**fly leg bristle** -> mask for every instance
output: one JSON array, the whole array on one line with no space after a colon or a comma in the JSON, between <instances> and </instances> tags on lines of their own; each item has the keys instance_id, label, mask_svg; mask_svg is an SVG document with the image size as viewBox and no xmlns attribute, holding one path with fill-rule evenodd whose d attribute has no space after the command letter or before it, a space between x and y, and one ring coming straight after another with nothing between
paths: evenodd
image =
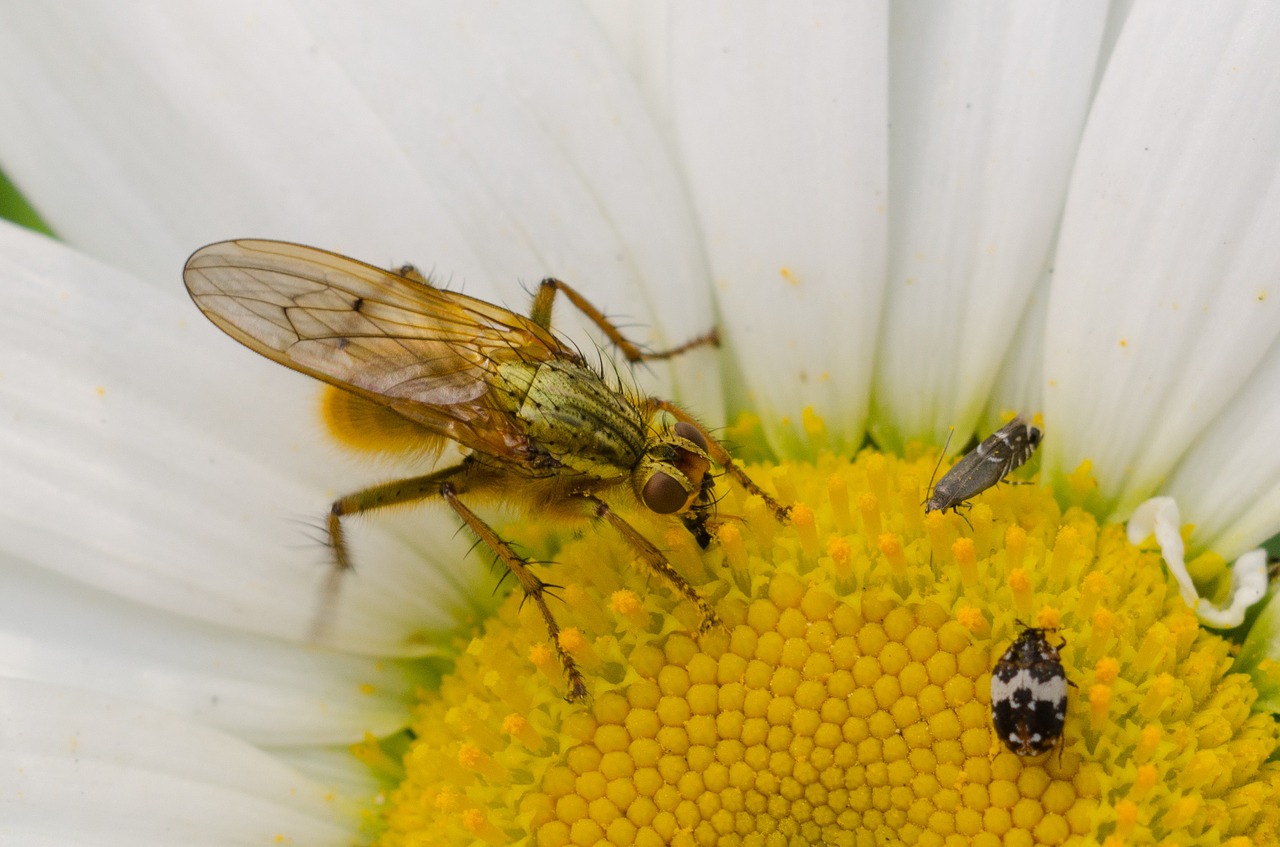
<instances>
[{"instance_id":1,"label":"fly leg bristle","mask_svg":"<svg viewBox=\"0 0 1280 847\"><path fill-rule=\"evenodd\" d=\"M571 702L580 701L588 695L584 677L576 662L561 645L561 630L546 601L553 587L533 573L528 562L514 551L509 543L502 539L492 528L461 502L453 485L447 482L441 486L441 494L447 503L485 545L489 547L519 583L526 601L531 601L538 610L544 622L550 641L560 660L568 683L566 698Z\"/></svg>"}]
</instances>

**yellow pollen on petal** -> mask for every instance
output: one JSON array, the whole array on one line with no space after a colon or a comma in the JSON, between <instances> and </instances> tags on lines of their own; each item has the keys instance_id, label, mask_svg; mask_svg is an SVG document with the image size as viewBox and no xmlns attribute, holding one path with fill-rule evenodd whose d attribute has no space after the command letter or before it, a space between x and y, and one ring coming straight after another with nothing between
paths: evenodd
<instances>
[{"instance_id":1,"label":"yellow pollen on petal","mask_svg":"<svg viewBox=\"0 0 1280 847\"><path fill-rule=\"evenodd\" d=\"M719 625L700 629L695 604L643 564L644 558L606 527L570 528L529 551L559 590L548 597L562 637L553 645L535 607L513 592L413 710L411 742L364 740L356 750L381 779L401 779L368 814L379 843L391 847L522 845L878 845L1275 845L1280 827L1280 732L1270 715L1251 711L1257 693L1249 676L1232 672L1229 643L1198 626L1153 550L1129 546L1122 526L1100 524L1088 512L1032 485L1001 485L974 498L967 516L924 512L919 501L937 454L910 461L865 450L852 459L824 455L814 466L744 467L765 488L803 505L781 526L761 501L717 477L711 544L703 551L678 520L617 507L714 609ZM992 669L1021 630L1019 624L1046 628L1070 682L1062 739L1040 756L1017 756L992 731ZM574 658L584 674L588 697L570 704L558 648ZM402 768L386 764L390 750L402 755ZM519 526L499 532L520 542Z\"/></svg>"},{"instance_id":2,"label":"yellow pollen on petal","mask_svg":"<svg viewBox=\"0 0 1280 847\"><path fill-rule=\"evenodd\" d=\"M818 444L822 444L826 434L826 428L824 419L811 407L806 406L802 411L801 424L810 440Z\"/></svg>"}]
</instances>

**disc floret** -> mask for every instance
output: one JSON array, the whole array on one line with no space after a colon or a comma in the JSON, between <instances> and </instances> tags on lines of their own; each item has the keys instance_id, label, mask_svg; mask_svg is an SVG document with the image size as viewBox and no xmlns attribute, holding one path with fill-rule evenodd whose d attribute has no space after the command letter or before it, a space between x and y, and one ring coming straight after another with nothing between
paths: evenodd
<instances>
[{"instance_id":1,"label":"disc floret","mask_svg":"<svg viewBox=\"0 0 1280 847\"><path fill-rule=\"evenodd\" d=\"M920 505L932 463L864 452L855 459L749 469L795 501L791 525L779 526L754 499L731 491L719 507L718 541L704 554L687 534L652 532L716 608L725 626L699 635L697 610L636 571L630 548L592 532L556 553L555 575L592 614L565 611L581 640L590 696L585 704L567 704L553 662L538 672L539 621L513 599L459 655L454 672L418 706L405 777L379 813L384 844L1132 844L1276 844L1280 804L1280 765L1268 762L1279 737L1271 717L1249 711L1256 694L1249 677L1231 673L1228 643L1199 628L1153 552L1132 547L1119 526L1101 526L1085 510L1060 507L1049 493L1030 486L997 486L978 497L967 517L924 513ZM1071 688L1061 745L1038 757L1020 757L996 742L991 725L990 676L1022 625L1056 630Z\"/></svg>"}]
</instances>

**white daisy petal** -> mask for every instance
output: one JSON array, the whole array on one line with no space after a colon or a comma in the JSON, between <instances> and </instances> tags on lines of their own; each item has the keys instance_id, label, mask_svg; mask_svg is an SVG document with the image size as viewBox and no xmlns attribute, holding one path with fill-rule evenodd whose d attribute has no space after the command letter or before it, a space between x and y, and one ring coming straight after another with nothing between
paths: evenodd
<instances>
[{"instance_id":1,"label":"white daisy petal","mask_svg":"<svg viewBox=\"0 0 1280 847\"><path fill-rule=\"evenodd\" d=\"M418 681L404 663L349 657L224 630L122 601L42 570L5 562L3 566L4 591L0 591L0 677L18 678L77 687L145 702L255 743L277 746L355 743L367 732L385 735L398 729L408 720L405 705Z\"/></svg>"},{"instance_id":2,"label":"white daisy petal","mask_svg":"<svg viewBox=\"0 0 1280 847\"><path fill-rule=\"evenodd\" d=\"M346 746L335 748L285 748L267 747L268 751L287 766L317 783L331 788L344 797L357 798L373 798L385 787L379 783L368 765L359 761Z\"/></svg>"},{"instance_id":3,"label":"white daisy petal","mask_svg":"<svg viewBox=\"0 0 1280 847\"><path fill-rule=\"evenodd\" d=\"M465 222L466 235L484 246L498 279L528 278L531 272L555 275L576 286L650 346L671 345L705 333L713 323L706 271L695 224L680 178L625 68L612 53L593 20L577 4L559 3L552 14L544 7L509 2L497 15L491 8L468 3L418 4L402 15L370 15L367 4L330 0L308 16L308 23L424 173L433 191ZM698 410L715 421L722 416L718 374L710 350L677 361L680 396L697 399ZM556 313L565 326L583 322L566 303ZM404 88L419 92L413 109L403 108ZM348 34L357 24L366 37L353 41ZM422 51L423 35L430 34L430 51ZM402 59L420 52L416 64Z\"/></svg>"},{"instance_id":4,"label":"white daisy petal","mask_svg":"<svg viewBox=\"0 0 1280 847\"><path fill-rule=\"evenodd\" d=\"M995 432L1006 421L1008 412L1015 412L1029 417L1043 410L1044 395L1043 372L1043 345L1048 316L1047 311L1052 275L1047 270L1041 277L1031 294L1009 349L1002 362L986 410L982 416L979 433Z\"/></svg>"},{"instance_id":5,"label":"white daisy petal","mask_svg":"<svg viewBox=\"0 0 1280 847\"><path fill-rule=\"evenodd\" d=\"M1232 566L1230 600L1225 606L1218 606L1199 596L1185 563L1185 545L1181 533L1180 509L1172 497L1156 497L1142 503L1134 511L1127 525L1129 543L1136 545L1154 535L1163 559L1179 586L1181 597L1206 626L1217 628L1233 628L1243 623L1246 611L1265 596L1267 585L1267 565L1265 552L1259 549L1242 554Z\"/></svg>"},{"instance_id":6,"label":"white daisy petal","mask_svg":"<svg viewBox=\"0 0 1280 847\"><path fill-rule=\"evenodd\" d=\"M0 162L60 235L94 254L166 287L175 284L184 258L198 245L220 238L250 235L320 241L336 250L367 250L372 260L402 261L425 234L441 242L435 254L453 270L471 274L485 266L454 226L454 216L425 185L421 174L326 51L321 50L295 11L282 5L192 4L171 8L88 3L71 15L34 4L8 17L0 41L0 113L11 130L0 141Z\"/></svg>"},{"instance_id":7,"label":"white daisy petal","mask_svg":"<svg viewBox=\"0 0 1280 847\"><path fill-rule=\"evenodd\" d=\"M337 809L326 788L308 781L255 747L157 709L80 690L0 678L0 798L0 816L7 841L19 844L130 845L142 844L215 845L285 843L316 845L352 843L358 824L353 814Z\"/></svg>"},{"instance_id":8,"label":"white daisy petal","mask_svg":"<svg viewBox=\"0 0 1280 847\"><path fill-rule=\"evenodd\" d=\"M668 0L584 0L583 5L602 29L615 55L629 70L660 129L670 135L672 84L671 45L671 10L685 4Z\"/></svg>"},{"instance_id":9,"label":"white daisy petal","mask_svg":"<svg viewBox=\"0 0 1280 847\"><path fill-rule=\"evenodd\" d=\"M1232 401L1198 439L1163 488L1182 503L1188 515L1195 517L1196 531L1191 540L1197 548L1213 550L1230 560L1270 538L1280 526L1280 457L1275 449L1280 439L1280 344L1273 343L1266 357ZM1268 290L1266 297L1279 297L1280 291Z\"/></svg>"},{"instance_id":10,"label":"white daisy petal","mask_svg":"<svg viewBox=\"0 0 1280 847\"><path fill-rule=\"evenodd\" d=\"M1280 9L1267 2L1222 5L1140 4L1134 8L1103 79L1079 156L1058 250L1046 348L1047 414L1055 435L1046 442L1045 469L1058 477L1091 458L1104 497L1116 516L1123 517L1167 480L1188 448L1214 426L1219 415L1248 384L1280 337L1280 298L1271 296L1280 267L1280 92ZM1280 460L1271 448L1249 455L1275 477ZM1263 490L1252 484L1244 490L1253 497ZM1267 408L1279 397L1271 387Z\"/></svg>"},{"instance_id":11,"label":"white daisy petal","mask_svg":"<svg viewBox=\"0 0 1280 847\"><path fill-rule=\"evenodd\" d=\"M882 289L886 198L886 132L885 123L887 11L882 4L770 5L746 16L733 4L676 4L671 9L671 80L674 130L704 234L726 332L753 407L761 413L772 444L786 454L809 450L801 413L809 406L825 419L835 449L850 451L861 443Z\"/></svg>"},{"instance_id":12,"label":"white daisy petal","mask_svg":"<svg viewBox=\"0 0 1280 847\"><path fill-rule=\"evenodd\" d=\"M1108 8L1104 2L1007 5L908 3L893 5L890 80L891 159L888 289L874 384L873 434L880 445L898 450L910 438L936 439L954 424L959 447L974 430L1037 281L1047 267L1077 142L1086 116Z\"/></svg>"},{"instance_id":13,"label":"white daisy petal","mask_svg":"<svg viewBox=\"0 0 1280 847\"><path fill-rule=\"evenodd\" d=\"M0 432L0 463L6 468L6 485L0 488L0 515L6 523L0 547L15 559L31 562L155 607L258 632L302 639L315 623L321 587L327 575L325 550L311 531L336 492L322 484L356 487L366 483L337 463L313 422L313 384L235 346L205 322L183 293L156 292L46 239L11 226L0 225L0 276L5 282L7 308L0 315L0 409L9 423ZM458 566L468 546L443 510L426 510L418 518L437 525L436 569L424 565L420 545L430 532L402 535L381 519L356 541L361 573L345 585L344 604L328 635L351 648L376 653L421 652L417 634L423 627L450 627L470 586L485 579L482 568ZM222 375L219 385L205 381L210 374Z\"/></svg>"},{"instance_id":14,"label":"white daisy petal","mask_svg":"<svg viewBox=\"0 0 1280 847\"><path fill-rule=\"evenodd\" d=\"M24 80L0 96L0 120L23 131L0 138L0 157L62 235L91 251L159 281L172 280L192 247L220 237L259 235L318 244L380 265L411 261L468 291L523 311L528 300L517 284L556 274L579 287L648 344L674 344L705 332L713 321L705 268L681 183L629 77L585 12L565 4L550 20L542 9L512 2L501 14L466 3L430 4L378 10L354 3L332 2L293 9L246 4L180 8L96 7L70 21L39 8L10 23L0 43L0 77ZM721 400L713 352L703 350L677 366L681 393L718 420ZM655 365L645 384L671 394L666 365ZM557 317L572 327L571 308L562 305Z\"/></svg>"}]
</instances>

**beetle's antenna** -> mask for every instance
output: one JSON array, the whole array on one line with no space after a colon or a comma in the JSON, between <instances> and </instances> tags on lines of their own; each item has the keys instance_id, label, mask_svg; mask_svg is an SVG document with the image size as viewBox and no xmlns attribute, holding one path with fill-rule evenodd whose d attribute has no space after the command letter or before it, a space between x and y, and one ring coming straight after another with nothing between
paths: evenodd
<instances>
[{"instance_id":1,"label":"beetle's antenna","mask_svg":"<svg viewBox=\"0 0 1280 847\"><path fill-rule=\"evenodd\" d=\"M930 479L926 494L926 504L932 496L933 488L937 473L944 458L951 439L954 434L954 425L949 430L948 436L945 443Z\"/></svg>"}]
</instances>

